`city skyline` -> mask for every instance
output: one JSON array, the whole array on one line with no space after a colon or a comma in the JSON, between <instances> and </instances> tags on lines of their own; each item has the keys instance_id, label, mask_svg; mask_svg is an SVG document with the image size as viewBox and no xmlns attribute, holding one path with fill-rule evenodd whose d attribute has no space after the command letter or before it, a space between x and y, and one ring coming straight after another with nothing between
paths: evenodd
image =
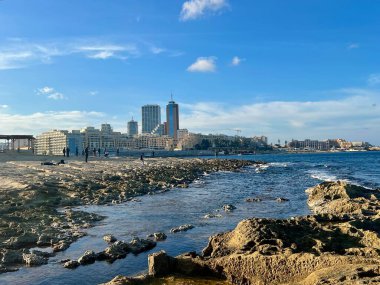
<instances>
[{"instance_id":1,"label":"city skyline","mask_svg":"<svg viewBox=\"0 0 380 285\"><path fill-rule=\"evenodd\" d=\"M76 129L108 122L118 131L126 132L128 122L132 116L141 123L140 109L143 104L158 104L164 107L173 92L175 101L181 106L180 126L193 132L234 134L238 128L243 136L266 135L272 142L305 138L324 139L339 137L354 141L367 141L380 146L380 66L378 33L380 5L375 1L294 1L288 4L281 1L260 1L204 0L158 1L116 0L111 3L99 1L57 1L35 0L33 4L18 0L0 2L0 110L1 134L36 134L52 129ZM165 118L165 110L161 107L161 117Z\"/></svg>"}]
</instances>

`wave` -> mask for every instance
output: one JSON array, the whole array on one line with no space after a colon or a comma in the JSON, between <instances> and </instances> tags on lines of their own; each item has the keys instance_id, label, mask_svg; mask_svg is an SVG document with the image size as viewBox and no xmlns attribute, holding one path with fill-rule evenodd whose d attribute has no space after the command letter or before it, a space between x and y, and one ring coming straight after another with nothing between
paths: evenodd
<instances>
[{"instance_id":1,"label":"wave","mask_svg":"<svg viewBox=\"0 0 380 285\"><path fill-rule=\"evenodd\" d=\"M338 177L325 171L321 170L309 170L308 173L309 173L311 178L317 179L323 181L331 182L335 182L339 180Z\"/></svg>"},{"instance_id":2,"label":"wave","mask_svg":"<svg viewBox=\"0 0 380 285\"><path fill-rule=\"evenodd\" d=\"M278 167L287 167L291 164L293 163L287 162L272 162L268 164L271 166Z\"/></svg>"}]
</instances>

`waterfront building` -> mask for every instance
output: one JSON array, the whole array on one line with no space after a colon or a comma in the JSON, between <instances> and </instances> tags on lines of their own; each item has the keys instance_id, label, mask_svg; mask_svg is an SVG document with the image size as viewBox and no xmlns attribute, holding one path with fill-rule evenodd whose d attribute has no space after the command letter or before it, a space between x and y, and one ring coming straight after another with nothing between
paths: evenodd
<instances>
[{"instance_id":1,"label":"waterfront building","mask_svg":"<svg viewBox=\"0 0 380 285\"><path fill-rule=\"evenodd\" d=\"M70 148L72 154L74 154L77 147L80 153L83 148L83 137L78 129L71 132L64 130L53 130L51 131L45 132L38 136L35 143L35 153L39 155L62 155L63 148Z\"/></svg>"},{"instance_id":2,"label":"waterfront building","mask_svg":"<svg viewBox=\"0 0 380 285\"><path fill-rule=\"evenodd\" d=\"M130 136L134 136L138 134L138 122L133 120L133 116L132 119L132 120L127 123L127 134Z\"/></svg>"},{"instance_id":3,"label":"waterfront building","mask_svg":"<svg viewBox=\"0 0 380 285\"><path fill-rule=\"evenodd\" d=\"M143 106L142 107L142 133L145 134L150 134L160 123L161 125L161 109L159 105L145 105Z\"/></svg>"},{"instance_id":4,"label":"waterfront building","mask_svg":"<svg viewBox=\"0 0 380 285\"><path fill-rule=\"evenodd\" d=\"M172 100L167 104L166 109L166 119L167 124L166 127L166 131L167 135L175 139L177 139L178 134L177 133L177 132L179 128L179 106Z\"/></svg>"}]
</instances>

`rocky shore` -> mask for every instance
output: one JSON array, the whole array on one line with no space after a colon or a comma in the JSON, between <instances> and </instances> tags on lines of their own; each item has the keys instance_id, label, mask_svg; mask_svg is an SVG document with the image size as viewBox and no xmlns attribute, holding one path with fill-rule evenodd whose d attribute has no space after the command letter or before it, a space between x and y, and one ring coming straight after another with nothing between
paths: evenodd
<instances>
[{"instance_id":1,"label":"rocky shore","mask_svg":"<svg viewBox=\"0 0 380 285\"><path fill-rule=\"evenodd\" d=\"M205 174L218 171L237 171L243 167L257 164L251 161L231 160L177 159L173 158L157 159L152 158L145 161L145 165L141 165L141 161L128 159L112 159L92 161L88 163L76 160L69 160L66 164L54 165L42 165L36 161L10 161L1 164L0 174L1 178L0 193L0 273L15 270L23 265L35 266L47 263L48 258L53 256L55 252L67 249L72 242L85 235L85 229L90 227L105 217L85 212L71 210L73 206L97 204L115 204L129 201L140 195L159 193L177 187L186 188L192 182ZM124 247L125 253L133 251L130 243ZM43 251L32 249L36 247L46 248Z\"/></svg>"},{"instance_id":2,"label":"rocky shore","mask_svg":"<svg viewBox=\"0 0 380 285\"><path fill-rule=\"evenodd\" d=\"M380 189L373 190L341 182L325 182L306 190L308 194L308 203L315 215L285 219L264 219L254 218L241 221L234 230L211 237L208 245L200 255L188 253L172 258L162 251L149 256L149 276L133 279L119 276L106 284L166 284L163 277L178 274L182 276L198 276L199 280L206 280L201 276L210 276L225 280L230 284L291 284L296 285L347 284L380 284ZM172 284L187 284L179 282Z\"/></svg>"}]
</instances>

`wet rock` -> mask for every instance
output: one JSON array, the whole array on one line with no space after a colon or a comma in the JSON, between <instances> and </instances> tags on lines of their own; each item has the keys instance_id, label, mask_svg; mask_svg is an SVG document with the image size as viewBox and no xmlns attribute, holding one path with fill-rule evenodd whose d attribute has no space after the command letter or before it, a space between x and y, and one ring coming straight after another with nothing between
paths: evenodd
<instances>
[{"instance_id":1,"label":"wet rock","mask_svg":"<svg viewBox=\"0 0 380 285\"><path fill-rule=\"evenodd\" d=\"M129 244L122 241L116 241L116 242L112 244L104 250L104 252L106 259L113 260L124 258L130 250L130 248ZM98 253L98 260L103 258L101 254L100 256Z\"/></svg>"},{"instance_id":2,"label":"wet rock","mask_svg":"<svg viewBox=\"0 0 380 285\"><path fill-rule=\"evenodd\" d=\"M74 269L78 267L81 264L78 261L74 260L70 260L66 262L63 265L63 267L70 269Z\"/></svg>"},{"instance_id":3,"label":"wet rock","mask_svg":"<svg viewBox=\"0 0 380 285\"><path fill-rule=\"evenodd\" d=\"M68 242L64 241L60 241L59 243L53 245L52 250L53 248L53 252L57 252L66 250L70 245Z\"/></svg>"},{"instance_id":4,"label":"wet rock","mask_svg":"<svg viewBox=\"0 0 380 285\"><path fill-rule=\"evenodd\" d=\"M36 242L37 246L51 246L53 241L52 237L45 234L41 234L38 239L37 244Z\"/></svg>"},{"instance_id":5,"label":"wet rock","mask_svg":"<svg viewBox=\"0 0 380 285\"><path fill-rule=\"evenodd\" d=\"M207 214L202 218L206 219L217 218L222 218L222 215L220 214Z\"/></svg>"},{"instance_id":6,"label":"wet rock","mask_svg":"<svg viewBox=\"0 0 380 285\"><path fill-rule=\"evenodd\" d=\"M277 197L279 198L276 198L276 202L279 202L280 203L289 201L289 199L281 197Z\"/></svg>"},{"instance_id":7,"label":"wet rock","mask_svg":"<svg viewBox=\"0 0 380 285\"><path fill-rule=\"evenodd\" d=\"M236 207L230 204L225 204L227 205L223 205L222 209L226 212L231 212L236 209Z\"/></svg>"},{"instance_id":8,"label":"wet rock","mask_svg":"<svg viewBox=\"0 0 380 285\"><path fill-rule=\"evenodd\" d=\"M129 243L130 251L135 254L137 254L151 249L155 247L156 246L156 242L153 241L148 239L141 239L136 237Z\"/></svg>"},{"instance_id":9,"label":"wet rock","mask_svg":"<svg viewBox=\"0 0 380 285\"><path fill-rule=\"evenodd\" d=\"M2 264L7 265L19 264L23 262L23 252L20 250L4 249L1 253L2 256L1 261Z\"/></svg>"},{"instance_id":10,"label":"wet rock","mask_svg":"<svg viewBox=\"0 0 380 285\"><path fill-rule=\"evenodd\" d=\"M45 264L47 264L47 261L48 259L42 256L33 253L31 254L23 254L23 259L24 263L28 266L37 266Z\"/></svg>"},{"instance_id":11,"label":"wet rock","mask_svg":"<svg viewBox=\"0 0 380 285\"><path fill-rule=\"evenodd\" d=\"M167 255L165 251L159 251L159 252L151 254L148 257L148 274L155 277L160 277L168 275L168 274L173 272L174 268L174 258L171 257Z\"/></svg>"},{"instance_id":12,"label":"wet rock","mask_svg":"<svg viewBox=\"0 0 380 285\"><path fill-rule=\"evenodd\" d=\"M112 243L118 240L113 236L114 235L108 234L103 236L103 240L107 242L108 243Z\"/></svg>"},{"instance_id":13,"label":"wet rock","mask_svg":"<svg viewBox=\"0 0 380 285\"><path fill-rule=\"evenodd\" d=\"M94 263L96 259L96 255L94 251L89 251L89 250L85 252L84 255L79 258L78 261L79 264L84 265Z\"/></svg>"},{"instance_id":14,"label":"wet rock","mask_svg":"<svg viewBox=\"0 0 380 285\"><path fill-rule=\"evenodd\" d=\"M259 198L246 198L246 200L244 201L249 202L260 202L263 200Z\"/></svg>"},{"instance_id":15,"label":"wet rock","mask_svg":"<svg viewBox=\"0 0 380 285\"><path fill-rule=\"evenodd\" d=\"M147 236L148 239L153 239L151 240L158 242L156 241L161 241L166 240L167 237L165 233L158 232L160 233L154 233Z\"/></svg>"},{"instance_id":16,"label":"wet rock","mask_svg":"<svg viewBox=\"0 0 380 285\"><path fill-rule=\"evenodd\" d=\"M175 233L180 232L187 231L194 228L194 226L190 224L187 224L174 228L173 227L170 231L171 233Z\"/></svg>"},{"instance_id":17,"label":"wet rock","mask_svg":"<svg viewBox=\"0 0 380 285\"><path fill-rule=\"evenodd\" d=\"M36 245L36 244L38 240L38 235L34 233L25 233L20 236L17 237L13 237L4 242L8 247L18 249L16 248L21 248L31 246Z\"/></svg>"}]
</instances>

